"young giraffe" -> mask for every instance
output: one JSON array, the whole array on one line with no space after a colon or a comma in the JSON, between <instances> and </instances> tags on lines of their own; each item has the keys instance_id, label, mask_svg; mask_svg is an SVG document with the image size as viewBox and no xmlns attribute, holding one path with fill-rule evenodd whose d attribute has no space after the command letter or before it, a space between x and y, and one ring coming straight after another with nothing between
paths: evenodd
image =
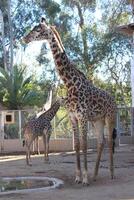
<instances>
[{"instance_id":1,"label":"young giraffe","mask_svg":"<svg viewBox=\"0 0 134 200\"><path fill-rule=\"evenodd\" d=\"M33 142L33 146L32 144L33 148L33 152L34 152L39 155L40 154L39 143L39 136L37 136ZM38 113L34 116L33 115L32 119L29 120L31 120L37 118L42 114L45 112L46 112L46 110L44 106L43 105L43 109Z\"/></svg>"},{"instance_id":2,"label":"young giraffe","mask_svg":"<svg viewBox=\"0 0 134 200\"><path fill-rule=\"evenodd\" d=\"M51 120L53 119L61 105L64 103L65 99L61 98L59 98L51 107L51 108L44 112L38 117L31 120L27 123L24 129L24 139L23 146L26 145L26 161L27 165L32 165L30 155L30 149L31 145L35 139L39 136L43 136L44 150L44 157L48 162L49 158L48 156L49 150L49 142L51 134L52 127L51 126Z\"/></svg>"},{"instance_id":3,"label":"young giraffe","mask_svg":"<svg viewBox=\"0 0 134 200\"><path fill-rule=\"evenodd\" d=\"M104 125L106 125L108 130L108 139L110 158L110 170L112 180L114 175L113 161L112 142L112 134L115 122L116 106L114 99L107 92L96 87L86 78L84 74L77 69L74 63L72 63L66 54L62 43L60 37L54 27L47 25L44 18L42 18L41 23L33 28L28 35L23 38L23 40L26 44L32 41L46 40L49 42L55 63L57 71L66 86L68 91L67 104L68 109L74 135L74 145L76 153L76 176L75 181L80 184L81 180L81 176L83 178L82 183L88 185L87 160L87 127L88 121L91 121L94 125L96 132L97 138L98 148L97 158L94 171L94 178L95 180L98 173L99 164L102 152L104 145ZM78 124L80 125L81 131L81 147L83 152L84 160L84 167L83 172L81 175L80 151L79 128Z\"/></svg>"}]
</instances>

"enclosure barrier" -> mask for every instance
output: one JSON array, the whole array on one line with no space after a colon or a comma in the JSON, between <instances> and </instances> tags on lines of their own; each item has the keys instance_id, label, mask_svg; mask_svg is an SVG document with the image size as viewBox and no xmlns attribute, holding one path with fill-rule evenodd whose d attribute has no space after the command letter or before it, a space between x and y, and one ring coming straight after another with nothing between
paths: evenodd
<instances>
[{"instance_id":1,"label":"enclosure barrier","mask_svg":"<svg viewBox=\"0 0 134 200\"><path fill-rule=\"evenodd\" d=\"M26 149L22 146L23 136L23 129L24 125L31 116L32 118L34 114L35 114L33 110L2 110L4 111L0 111L0 151L1 153L10 152L8 153L15 152L24 152L25 150ZM71 151L74 149L72 133L71 130L72 130L67 116L62 118L65 120L59 120L57 116L56 116L52 122L53 131L50 142L50 151L52 152L67 151ZM134 144L134 108L128 107L120 107L118 108L116 125L118 135L118 139L116 141L116 145L127 144ZM94 129L91 124L89 124L88 133L88 148L96 148L97 144ZM43 147L42 140L40 137L39 141L40 151L43 151ZM107 131L105 128L105 135L107 139Z\"/></svg>"}]
</instances>

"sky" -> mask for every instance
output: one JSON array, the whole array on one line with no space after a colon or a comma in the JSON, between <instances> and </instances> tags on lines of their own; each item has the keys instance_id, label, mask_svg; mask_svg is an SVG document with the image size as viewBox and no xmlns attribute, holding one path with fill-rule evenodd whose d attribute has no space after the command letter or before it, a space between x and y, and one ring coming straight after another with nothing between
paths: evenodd
<instances>
[{"instance_id":1,"label":"sky","mask_svg":"<svg viewBox=\"0 0 134 200\"><path fill-rule=\"evenodd\" d=\"M33 74L37 77L39 77L40 76L42 72L42 68L37 61L36 58L39 54L40 52L41 46L43 42L41 41L36 42L38 41L34 42L32 42L28 44L25 50L25 52L22 46L20 45L15 57L14 62L16 64L23 64L28 66L27 70L28 70L29 75Z\"/></svg>"},{"instance_id":2,"label":"sky","mask_svg":"<svg viewBox=\"0 0 134 200\"><path fill-rule=\"evenodd\" d=\"M21 45L20 44L18 51L17 49L16 55L14 59L14 64L22 64L22 63L28 66L28 71L29 75L34 74L36 78L39 78L42 74L43 66L39 66L39 64L36 59L40 52L40 51L42 44L45 41L34 41L30 43L29 43L26 48L24 52L23 49ZM96 20L100 20L101 18L101 10L99 8L99 3L97 7L95 12ZM50 60L53 60L52 54L50 50L47 55L48 58L50 58ZM62 1L58 0L57 0L58 3ZM53 65L53 62L52 63Z\"/></svg>"},{"instance_id":3,"label":"sky","mask_svg":"<svg viewBox=\"0 0 134 200\"><path fill-rule=\"evenodd\" d=\"M24 52L20 44L20 46L18 50L14 59L14 64L18 64L22 63L27 65L28 66L27 71L28 69L28 75L34 74L37 79L42 75L42 71L44 70L44 65L40 66L36 59L40 52L40 51L43 41L39 42L35 41L37 42L33 42L27 45L27 47ZM102 0L96 0L97 4L96 11L95 10L95 15L96 21L99 20L101 20L102 14L101 16L101 11L99 3ZM47 55L52 61L53 59L51 52L50 50ZM99 72L99 77L104 80L106 80L102 77L105 77L100 73ZM59 0L54 0L57 1L59 4L60 0ZM134 94L134 90L133 88L133 92ZM134 71L134 68L133 69ZM134 74L133 75L134 77ZM134 86L133 87L134 89ZM134 106L134 103L133 104Z\"/></svg>"}]
</instances>

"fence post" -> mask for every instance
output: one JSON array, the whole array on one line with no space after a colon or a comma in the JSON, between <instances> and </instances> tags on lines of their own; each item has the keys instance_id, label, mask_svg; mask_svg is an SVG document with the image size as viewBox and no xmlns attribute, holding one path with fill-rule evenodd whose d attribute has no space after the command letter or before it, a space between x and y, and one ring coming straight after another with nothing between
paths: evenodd
<instances>
[{"instance_id":1,"label":"fence post","mask_svg":"<svg viewBox=\"0 0 134 200\"><path fill-rule=\"evenodd\" d=\"M131 112L131 132L132 134L131 133L133 140L133 144L134 142L134 107L132 107Z\"/></svg>"},{"instance_id":2,"label":"fence post","mask_svg":"<svg viewBox=\"0 0 134 200\"><path fill-rule=\"evenodd\" d=\"M22 124L21 121L22 123L21 114L21 110L18 111L19 119L19 137L20 141L22 139L21 132L21 128Z\"/></svg>"},{"instance_id":3,"label":"fence post","mask_svg":"<svg viewBox=\"0 0 134 200\"><path fill-rule=\"evenodd\" d=\"M117 133L120 138L120 112L119 114L120 109L118 107L117 109L116 122Z\"/></svg>"},{"instance_id":4,"label":"fence post","mask_svg":"<svg viewBox=\"0 0 134 200\"><path fill-rule=\"evenodd\" d=\"M3 152L4 150L4 120L5 114L2 110L1 112L0 123L0 151Z\"/></svg>"},{"instance_id":5,"label":"fence post","mask_svg":"<svg viewBox=\"0 0 134 200\"><path fill-rule=\"evenodd\" d=\"M54 139L58 138L57 137L56 132L56 125L55 116L53 122L54 120Z\"/></svg>"}]
</instances>

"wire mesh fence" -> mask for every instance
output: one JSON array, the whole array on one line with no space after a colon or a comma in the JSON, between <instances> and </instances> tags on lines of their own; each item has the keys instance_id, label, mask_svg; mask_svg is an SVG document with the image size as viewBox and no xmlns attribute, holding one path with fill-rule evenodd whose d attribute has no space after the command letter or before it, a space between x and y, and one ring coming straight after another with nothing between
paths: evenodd
<instances>
[{"instance_id":1,"label":"wire mesh fence","mask_svg":"<svg viewBox=\"0 0 134 200\"><path fill-rule=\"evenodd\" d=\"M22 139L23 137L23 128L27 121L36 116L36 114L34 110L9 110L7 111L0 111L0 133L1 137L4 137L4 139L14 139L18 138ZM51 137L54 139L61 138L72 138L72 131L71 124L66 111L64 108L61 108L53 119L51 123L52 125L52 133ZM133 109L130 107L125 108L121 107L122 108L118 108L117 117L117 123L118 136L131 136L133 131L133 117L132 112L133 114ZM89 123L88 126L88 138L95 138L95 131L91 123ZM107 135L107 130L105 127L105 135Z\"/></svg>"},{"instance_id":2,"label":"wire mesh fence","mask_svg":"<svg viewBox=\"0 0 134 200\"><path fill-rule=\"evenodd\" d=\"M122 136L132 136L133 132L133 108L131 107L120 107L119 109L118 107L117 118L117 128L119 137Z\"/></svg>"},{"instance_id":3,"label":"wire mesh fence","mask_svg":"<svg viewBox=\"0 0 134 200\"><path fill-rule=\"evenodd\" d=\"M23 137L23 129L26 123L30 120L36 116L34 110L10 110L6 111L0 111L0 119L1 123L0 132L4 135L4 139L22 139ZM51 137L55 139L58 138L68 138L72 137L72 132L69 120L67 114L62 112L62 116L60 116L61 114L61 109L54 118L51 122L52 126L52 133ZM11 118L9 119L7 121L7 118ZM63 109L62 111L63 112Z\"/></svg>"}]
</instances>

